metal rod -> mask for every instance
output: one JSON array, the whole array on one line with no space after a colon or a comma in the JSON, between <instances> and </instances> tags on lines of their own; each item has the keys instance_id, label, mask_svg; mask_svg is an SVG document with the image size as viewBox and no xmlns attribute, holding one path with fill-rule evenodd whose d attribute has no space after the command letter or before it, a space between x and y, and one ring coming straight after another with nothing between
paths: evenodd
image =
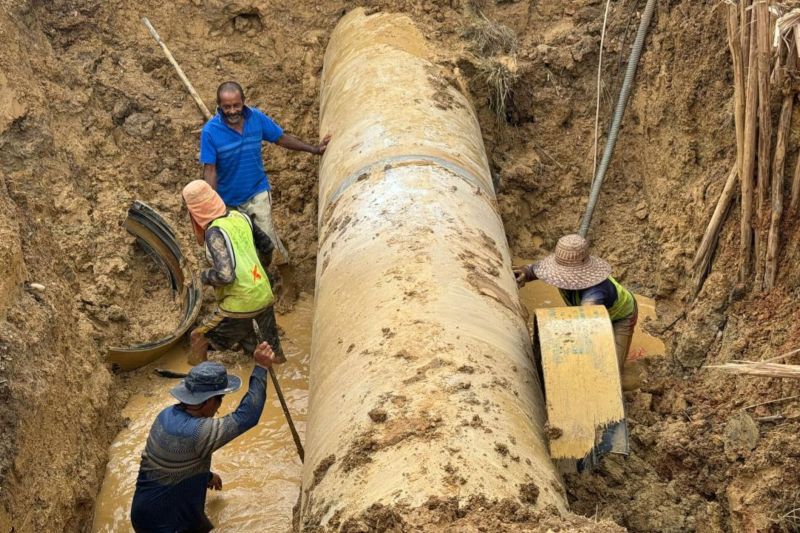
<instances>
[{"instance_id":1,"label":"metal rod","mask_svg":"<svg viewBox=\"0 0 800 533\"><path fill-rule=\"evenodd\" d=\"M292 419L276 375L273 369L268 369L267 372L270 376L273 385L280 402L281 406L292 435L299 456L302 462L304 462L304 449L297 431ZM253 318L253 328L259 343L264 342L264 339L257 321Z\"/></svg>"},{"instance_id":2,"label":"metal rod","mask_svg":"<svg viewBox=\"0 0 800 533\"><path fill-rule=\"evenodd\" d=\"M601 161L593 180L587 207L582 219L578 233L583 237L587 235L594 210L598 200L601 187L612 156L626 106L632 87L648 28L654 12L657 0L649 0L642 15L636 38L632 48L625 76L618 100Z\"/></svg>"}]
</instances>

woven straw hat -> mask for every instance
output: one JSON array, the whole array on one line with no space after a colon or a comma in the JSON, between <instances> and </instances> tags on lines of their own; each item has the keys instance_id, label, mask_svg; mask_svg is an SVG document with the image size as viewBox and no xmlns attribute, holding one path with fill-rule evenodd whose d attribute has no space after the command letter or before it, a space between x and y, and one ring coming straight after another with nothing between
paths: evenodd
<instances>
[{"instance_id":1,"label":"woven straw hat","mask_svg":"<svg viewBox=\"0 0 800 533\"><path fill-rule=\"evenodd\" d=\"M594 256L589 256L589 245L587 240L576 234L570 234L559 239L555 249L555 253L548 256L534 265L533 270L538 278L555 287L566 290L579 290L588 288L597 284L608 278L611 273L611 267L607 262Z\"/></svg>"}]
</instances>

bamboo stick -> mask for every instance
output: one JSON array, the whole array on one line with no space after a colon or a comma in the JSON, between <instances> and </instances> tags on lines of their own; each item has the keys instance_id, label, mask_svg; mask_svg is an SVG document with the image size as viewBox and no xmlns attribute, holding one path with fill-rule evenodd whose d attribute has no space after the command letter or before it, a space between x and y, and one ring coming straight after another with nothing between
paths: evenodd
<instances>
[{"instance_id":1,"label":"bamboo stick","mask_svg":"<svg viewBox=\"0 0 800 533\"><path fill-rule=\"evenodd\" d=\"M160 46L165 55L175 69L180 79L194 100L196 104L204 116L206 120L210 119L212 115L192 85L175 59L150 22L146 17L142 17L142 21L148 31Z\"/></svg>"},{"instance_id":2,"label":"bamboo stick","mask_svg":"<svg viewBox=\"0 0 800 533\"><path fill-rule=\"evenodd\" d=\"M752 10L750 8L752 1L750 0L742 0L738 1L740 25L740 48L745 55L750 49L751 25L751 14ZM744 74L747 75L747 70L749 66L745 60L744 66L745 70ZM747 59L747 55L743 56Z\"/></svg>"},{"instance_id":3,"label":"bamboo stick","mask_svg":"<svg viewBox=\"0 0 800 533\"><path fill-rule=\"evenodd\" d=\"M757 144L756 131L758 96L757 42L753 34L757 33L755 28L749 28L751 32L745 101L745 108L744 145L742 171L740 175L741 193L740 255L740 281L745 282L749 280L752 270L753 240L753 175Z\"/></svg>"},{"instance_id":4,"label":"bamboo stick","mask_svg":"<svg viewBox=\"0 0 800 533\"><path fill-rule=\"evenodd\" d=\"M800 154L799 152L796 164L791 189L790 212L795 213L800 202ZM794 51L800 56L800 31L794 31ZM792 42L791 38L788 42Z\"/></svg>"},{"instance_id":5,"label":"bamboo stick","mask_svg":"<svg viewBox=\"0 0 800 533\"><path fill-rule=\"evenodd\" d=\"M745 93L745 77L744 62L742 54L741 32L739 8L734 4L729 4L727 23L728 42L733 64L734 76L734 112L737 152L736 175L742 175L742 162L744 135Z\"/></svg>"},{"instance_id":6,"label":"bamboo stick","mask_svg":"<svg viewBox=\"0 0 800 533\"><path fill-rule=\"evenodd\" d=\"M747 410L755 408L782 402L789 401L800 398L800 395L794 395L792 396L784 397L750 405L742 408L739 410Z\"/></svg>"},{"instance_id":7,"label":"bamboo stick","mask_svg":"<svg viewBox=\"0 0 800 533\"><path fill-rule=\"evenodd\" d=\"M692 299L694 300L700 292L709 273L712 259L718 243L721 228L729 213L736 190L735 186L737 173L735 166L731 171L721 194L716 207L694 260L693 265L694 269Z\"/></svg>"},{"instance_id":8,"label":"bamboo stick","mask_svg":"<svg viewBox=\"0 0 800 533\"><path fill-rule=\"evenodd\" d=\"M738 174L737 168L735 166L731 170L727 178L723 189L721 193L716 206L697 251L692 264L693 269L697 269L706 257L713 254L712 245L715 242L729 207L735 194L735 190L736 178Z\"/></svg>"},{"instance_id":9,"label":"bamboo stick","mask_svg":"<svg viewBox=\"0 0 800 533\"><path fill-rule=\"evenodd\" d=\"M760 290L763 285L767 238L768 216L766 209L770 169L771 138L772 134L771 121L772 121L770 96L771 44L770 17L768 0L757 0L754 4L756 27L758 82L758 118L759 122L758 133L758 148L757 201L756 210L757 218L754 235L755 243L755 289Z\"/></svg>"},{"instance_id":10,"label":"bamboo stick","mask_svg":"<svg viewBox=\"0 0 800 533\"><path fill-rule=\"evenodd\" d=\"M800 153L798 153L793 180L792 181L791 193L790 210L793 213L797 211L798 203L800 203Z\"/></svg>"},{"instance_id":11,"label":"bamboo stick","mask_svg":"<svg viewBox=\"0 0 800 533\"><path fill-rule=\"evenodd\" d=\"M718 365L709 365L705 368L715 368L727 371L732 373L775 378L791 378L800 379L800 365L792 365L781 363L768 363L764 364L760 363L744 362L742 363L726 363Z\"/></svg>"},{"instance_id":12,"label":"bamboo stick","mask_svg":"<svg viewBox=\"0 0 800 533\"><path fill-rule=\"evenodd\" d=\"M772 177L772 209L767 247L764 283L764 289L768 291L774 287L777 271L777 259L779 255L780 243L780 225L783 212L783 187L787 141L790 134L791 120L793 111L794 97L794 92L790 89L784 94L778 127ZM796 63L796 54L792 46L788 51L785 67L786 72L794 70ZM785 75L779 74L779 79L784 79ZM780 47L777 55L780 57Z\"/></svg>"},{"instance_id":13,"label":"bamboo stick","mask_svg":"<svg viewBox=\"0 0 800 533\"><path fill-rule=\"evenodd\" d=\"M762 360L756 362L763 363L767 363L779 361L787 358L796 354L800 353L800 348L798 348L770 358Z\"/></svg>"}]
</instances>

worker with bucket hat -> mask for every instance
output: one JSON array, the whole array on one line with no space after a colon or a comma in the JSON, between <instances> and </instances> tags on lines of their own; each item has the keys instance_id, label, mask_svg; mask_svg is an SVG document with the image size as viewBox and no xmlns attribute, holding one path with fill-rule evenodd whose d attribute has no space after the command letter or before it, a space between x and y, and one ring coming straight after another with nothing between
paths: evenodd
<instances>
[{"instance_id":1,"label":"worker with bucket hat","mask_svg":"<svg viewBox=\"0 0 800 533\"><path fill-rule=\"evenodd\" d=\"M613 327L617 359L621 370L627 357L638 316L638 308L633 294L611 277L611 266L605 261L589 254L589 246L586 239L575 233L560 238L553 253L541 261L520 267L514 267L514 273L518 284L521 288L528 282L538 279L559 289L560 293L567 306L601 305L606 307Z\"/></svg>"},{"instance_id":2,"label":"worker with bucket hat","mask_svg":"<svg viewBox=\"0 0 800 533\"><path fill-rule=\"evenodd\" d=\"M280 362L268 343L264 342L257 346L253 354L255 365L250 378L248 391L234 412L220 418L213 418L222 403L223 395L234 392L240 388L242 379L228 374L224 366L216 362L203 362L193 367L185 378L170 393L180 402L161 411L153 423L142 456L131 509L131 522L136 533L164 533L183 532L204 533L212 530L213 526L205 513L207 489L222 490L221 477L210 470L213 452L258 424L266 399L266 375L270 368Z\"/></svg>"}]
</instances>

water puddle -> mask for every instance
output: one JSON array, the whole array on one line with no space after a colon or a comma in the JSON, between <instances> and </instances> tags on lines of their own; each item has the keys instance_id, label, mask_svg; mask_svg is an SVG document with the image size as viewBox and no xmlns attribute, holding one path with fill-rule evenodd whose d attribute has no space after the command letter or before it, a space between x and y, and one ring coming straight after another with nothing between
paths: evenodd
<instances>
[{"instance_id":1,"label":"water puddle","mask_svg":"<svg viewBox=\"0 0 800 533\"><path fill-rule=\"evenodd\" d=\"M296 502L301 479L302 466L278 401L269 383L267 404L257 426L213 454L212 469L222 477L223 491L208 491L206 511L218 532L290 531L292 508ZM136 391L123 411L123 416L130 420L128 426L117 435L109 451L109 460L104 481L97 498L93 526L93 532L132 532L129 515L141 454L152 422L159 412L174 402L168 391L178 380L161 378L146 370L132 378L131 388ZM285 334L281 337L288 362L278 368L278 377L298 432L304 439L308 393L308 371L313 313L313 297L302 294L292 312L276 317ZM228 371L243 378L244 383L239 392L225 396L219 415L225 415L233 411L244 394L253 363L242 357L233 364L226 364ZM182 372L189 370L184 349L175 349L150 366Z\"/></svg>"},{"instance_id":2,"label":"water puddle","mask_svg":"<svg viewBox=\"0 0 800 533\"><path fill-rule=\"evenodd\" d=\"M639 307L639 313L638 320L631 343L628 360L633 361L649 356L665 355L665 346L661 340L649 334L642 329L641 325L647 318L656 319L655 303L653 299L636 294L635 297ZM560 307L565 305L558 290L540 280L525 284L520 291L520 300L531 315L536 308Z\"/></svg>"}]
</instances>

